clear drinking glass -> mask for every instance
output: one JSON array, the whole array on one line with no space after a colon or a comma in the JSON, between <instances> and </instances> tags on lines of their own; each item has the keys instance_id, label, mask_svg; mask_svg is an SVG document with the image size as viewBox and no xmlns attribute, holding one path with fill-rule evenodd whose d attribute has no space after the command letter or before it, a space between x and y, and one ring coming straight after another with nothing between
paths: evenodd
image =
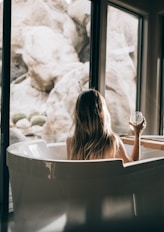
<instances>
[{"instance_id":1,"label":"clear drinking glass","mask_svg":"<svg viewBox=\"0 0 164 232\"><path fill-rule=\"evenodd\" d=\"M130 117L130 121L131 123L136 125L140 124L143 118L143 116L142 112L138 111L132 111ZM130 127L133 131L133 128L130 124Z\"/></svg>"}]
</instances>

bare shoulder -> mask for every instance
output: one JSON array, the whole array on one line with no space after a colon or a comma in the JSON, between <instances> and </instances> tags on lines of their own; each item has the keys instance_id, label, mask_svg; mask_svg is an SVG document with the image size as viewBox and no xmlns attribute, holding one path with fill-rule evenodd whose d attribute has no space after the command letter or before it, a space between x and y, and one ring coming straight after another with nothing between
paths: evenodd
<instances>
[{"instance_id":1,"label":"bare shoulder","mask_svg":"<svg viewBox=\"0 0 164 232\"><path fill-rule=\"evenodd\" d=\"M130 157L128 155L124 144L122 140L121 139L120 137L119 139L119 149L117 153L116 154L116 158L120 158L123 159L124 162L128 162L131 161Z\"/></svg>"}]
</instances>

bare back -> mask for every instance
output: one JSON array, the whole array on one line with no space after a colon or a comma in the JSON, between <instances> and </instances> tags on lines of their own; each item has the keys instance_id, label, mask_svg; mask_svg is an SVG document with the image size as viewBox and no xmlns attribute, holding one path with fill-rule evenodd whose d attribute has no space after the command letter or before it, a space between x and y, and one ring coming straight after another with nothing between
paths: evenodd
<instances>
[{"instance_id":1,"label":"bare back","mask_svg":"<svg viewBox=\"0 0 164 232\"><path fill-rule=\"evenodd\" d=\"M106 159L111 158L115 159L116 158L120 159L120 157L123 161L124 162L128 162L132 161L128 155L127 154L126 149L121 139L119 139L119 148L117 152L115 153L114 154L114 150L112 146L107 146L106 150L105 148L105 153L104 153L102 158ZM71 142L72 138L70 137L68 137L66 141L67 147L67 159L71 160ZM90 159L95 159L95 158L94 154L91 154Z\"/></svg>"}]
</instances>

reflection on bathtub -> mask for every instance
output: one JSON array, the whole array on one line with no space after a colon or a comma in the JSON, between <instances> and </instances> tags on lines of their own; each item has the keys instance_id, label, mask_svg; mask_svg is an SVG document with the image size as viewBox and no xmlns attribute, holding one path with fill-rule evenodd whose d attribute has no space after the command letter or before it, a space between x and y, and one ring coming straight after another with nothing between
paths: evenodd
<instances>
[{"instance_id":1,"label":"reflection on bathtub","mask_svg":"<svg viewBox=\"0 0 164 232\"><path fill-rule=\"evenodd\" d=\"M120 219L124 218L131 218L134 216L134 212L133 201L133 196L131 195L123 197L118 197L116 196L111 198L109 197L104 199L102 206L102 216L104 220L107 220L109 218L116 218Z\"/></svg>"}]
</instances>

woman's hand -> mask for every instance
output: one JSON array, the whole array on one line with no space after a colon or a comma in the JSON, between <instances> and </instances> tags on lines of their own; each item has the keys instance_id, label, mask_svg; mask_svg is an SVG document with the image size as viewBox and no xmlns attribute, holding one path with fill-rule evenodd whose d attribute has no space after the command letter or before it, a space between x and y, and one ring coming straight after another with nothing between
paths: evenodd
<instances>
[{"instance_id":1,"label":"woman's hand","mask_svg":"<svg viewBox=\"0 0 164 232\"><path fill-rule=\"evenodd\" d=\"M137 125L130 122L129 123L133 128L134 133L135 135L139 135L142 134L142 133L146 127L146 121L144 117L143 118L140 124L137 124Z\"/></svg>"}]
</instances>

